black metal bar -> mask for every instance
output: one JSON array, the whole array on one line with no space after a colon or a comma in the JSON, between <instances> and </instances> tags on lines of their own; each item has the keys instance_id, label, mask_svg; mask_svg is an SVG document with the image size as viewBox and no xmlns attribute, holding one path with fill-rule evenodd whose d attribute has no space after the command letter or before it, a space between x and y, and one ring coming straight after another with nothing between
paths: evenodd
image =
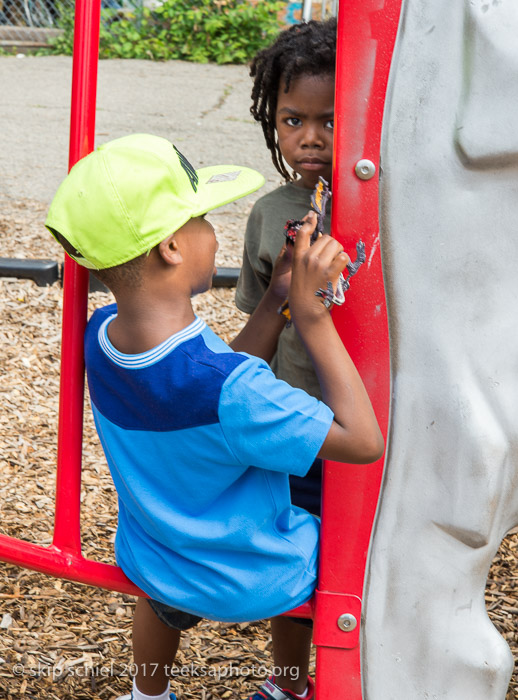
<instances>
[{"instance_id":1,"label":"black metal bar","mask_svg":"<svg viewBox=\"0 0 518 700\"><path fill-rule=\"evenodd\" d=\"M39 286L48 286L61 279L61 263L49 260L36 260L22 259L0 258L0 277L11 277L31 279ZM216 274L213 278L213 287L236 287L240 271L240 268L233 268L219 267ZM90 291L99 291L106 292L108 289L91 275L90 278Z\"/></svg>"},{"instance_id":2,"label":"black metal bar","mask_svg":"<svg viewBox=\"0 0 518 700\"><path fill-rule=\"evenodd\" d=\"M217 267L217 274L213 278L213 287L233 287L237 285L238 278L240 273L240 268L235 268Z\"/></svg>"},{"instance_id":3,"label":"black metal bar","mask_svg":"<svg viewBox=\"0 0 518 700\"><path fill-rule=\"evenodd\" d=\"M48 260L15 259L5 258L0 258L0 277L14 277L18 278L31 279L39 286L50 286L60 278L60 267L56 261Z\"/></svg>"}]
</instances>

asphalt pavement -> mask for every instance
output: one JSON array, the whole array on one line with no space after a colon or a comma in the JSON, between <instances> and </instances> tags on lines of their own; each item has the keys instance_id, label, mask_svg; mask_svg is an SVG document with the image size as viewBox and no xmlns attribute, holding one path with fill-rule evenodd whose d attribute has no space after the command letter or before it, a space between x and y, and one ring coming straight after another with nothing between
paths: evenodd
<instances>
[{"instance_id":1,"label":"asphalt pavement","mask_svg":"<svg viewBox=\"0 0 518 700\"><path fill-rule=\"evenodd\" d=\"M246 66L199 64L176 61L162 63L138 60L104 60L99 62L96 123L96 143L100 144L113 138L135 132L147 132L163 136L173 141L196 167L220 163L229 163L254 167L265 175L267 183L261 194L277 185L280 180L274 169L267 151L260 126L254 122L249 112L251 83ZM61 180L67 172L72 70L72 59L67 57L0 56L0 199L17 200L32 200L48 204Z\"/></svg>"}]
</instances>

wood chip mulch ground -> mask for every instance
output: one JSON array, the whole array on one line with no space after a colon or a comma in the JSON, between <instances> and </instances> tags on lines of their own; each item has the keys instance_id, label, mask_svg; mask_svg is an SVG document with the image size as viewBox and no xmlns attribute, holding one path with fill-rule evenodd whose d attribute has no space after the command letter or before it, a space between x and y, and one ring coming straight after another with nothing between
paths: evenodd
<instances>
[{"instance_id":1,"label":"wood chip mulch ground","mask_svg":"<svg viewBox=\"0 0 518 700\"><path fill-rule=\"evenodd\" d=\"M0 700L111 700L131 689L131 623L134 598L63 581L0 563ZM51 542L53 526L62 290L58 284L42 289L30 281L0 278L0 365L3 373L0 388L0 532L45 545ZM271 667L270 644L267 623L230 625L204 622L184 637L177 664L178 681L175 686L182 700L232 698L246 698ZM116 524L116 502L114 490L86 405L82 507L82 538L85 556L112 563L112 545ZM488 579L486 601L490 618L518 657L518 566L518 533L506 536L494 560ZM8 202L0 210L0 257L61 259L61 251L41 226L46 208L35 202ZM233 289L217 289L196 298L197 311L222 338L230 339L245 321L233 304ZM224 212L218 215L226 236L220 249L219 264L235 268L241 252L242 215L226 223ZM507 700L518 699L518 676L514 673ZM107 303L107 294L91 294L91 308Z\"/></svg>"}]
</instances>

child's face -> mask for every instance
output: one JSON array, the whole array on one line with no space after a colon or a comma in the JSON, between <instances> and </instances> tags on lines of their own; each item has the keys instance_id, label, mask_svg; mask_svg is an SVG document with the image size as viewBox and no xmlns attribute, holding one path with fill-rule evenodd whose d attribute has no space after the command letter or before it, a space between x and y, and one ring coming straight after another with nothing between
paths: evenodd
<instances>
[{"instance_id":1,"label":"child's face","mask_svg":"<svg viewBox=\"0 0 518 700\"><path fill-rule=\"evenodd\" d=\"M276 115L276 128L281 152L286 162L301 178L296 182L305 188L314 189L320 175L331 184L332 168L334 114L334 76L318 76L302 75L291 81L289 92L285 93L285 84L282 79L279 88Z\"/></svg>"},{"instance_id":2,"label":"child's face","mask_svg":"<svg viewBox=\"0 0 518 700\"><path fill-rule=\"evenodd\" d=\"M212 278L215 273L215 257L218 246L213 226L201 215L190 220L175 233L175 238L178 243L183 260L184 270L187 273L193 295L207 291L212 285Z\"/></svg>"}]
</instances>

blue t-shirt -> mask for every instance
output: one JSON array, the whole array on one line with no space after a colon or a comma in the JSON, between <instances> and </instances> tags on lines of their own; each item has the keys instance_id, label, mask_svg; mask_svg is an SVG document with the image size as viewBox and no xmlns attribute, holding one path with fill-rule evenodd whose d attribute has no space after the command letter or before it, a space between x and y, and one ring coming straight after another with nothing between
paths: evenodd
<instances>
[{"instance_id":1,"label":"blue t-shirt","mask_svg":"<svg viewBox=\"0 0 518 700\"><path fill-rule=\"evenodd\" d=\"M116 314L115 304L96 311L89 322L85 338L86 367L95 423L119 497L119 518L115 546L117 562L132 581L154 599L202 617L224 621L247 621L273 616L301 604L310 597L316 585L319 524L315 517L290 503L288 473L302 476L307 472L328 433L333 417L329 408L304 392L276 379L265 362L245 353L235 353L199 319L151 350L137 355L120 354L109 341L106 328Z\"/></svg>"}]
</instances>

